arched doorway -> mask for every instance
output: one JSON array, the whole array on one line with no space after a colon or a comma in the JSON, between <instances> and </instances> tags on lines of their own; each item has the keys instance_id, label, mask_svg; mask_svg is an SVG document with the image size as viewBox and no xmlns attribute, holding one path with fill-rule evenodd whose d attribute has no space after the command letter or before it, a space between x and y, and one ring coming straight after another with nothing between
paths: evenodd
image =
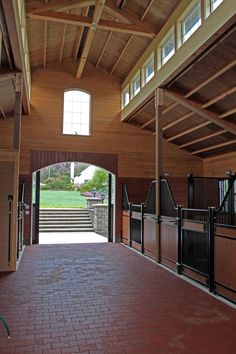
<instances>
[{"instance_id":1,"label":"arched doorway","mask_svg":"<svg viewBox=\"0 0 236 354\"><path fill-rule=\"evenodd\" d=\"M39 226L38 222L39 218L39 203L40 197L39 193L40 179L40 169L46 166L61 162L82 162L94 165L104 169L109 172L109 193L108 198L109 202L108 213L109 226L108 235L108 241L111 242L115 241L115 228L116 200L115 193L116 187L117 165L117 155L113 154L106 154L71 152L49 151L31 151L31 174L36 173L36 178L35 182L36 186L35 190L32 189L32 201L35 201L36 208L31 207L31 242L35 244L39 243L38 234Z\"/></svg>"}]
</instances>

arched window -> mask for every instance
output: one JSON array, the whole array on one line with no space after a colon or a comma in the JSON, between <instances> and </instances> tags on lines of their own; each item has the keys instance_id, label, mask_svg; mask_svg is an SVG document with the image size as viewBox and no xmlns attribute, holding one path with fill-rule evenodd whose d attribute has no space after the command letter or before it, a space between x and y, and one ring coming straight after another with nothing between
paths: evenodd
<instances>
[{"instance_id":1,"label":"arched window","mask_svg":"<svg viewBox=\"0 0 236 354\"><path fill-rule=\"evenodd\" d=\"M74 89L70 90L64 92L64 98L63 121L63 134L80 135L90 135L90 102L91 98L89 94L84 91Z\"/></svg>"}]
</instances>

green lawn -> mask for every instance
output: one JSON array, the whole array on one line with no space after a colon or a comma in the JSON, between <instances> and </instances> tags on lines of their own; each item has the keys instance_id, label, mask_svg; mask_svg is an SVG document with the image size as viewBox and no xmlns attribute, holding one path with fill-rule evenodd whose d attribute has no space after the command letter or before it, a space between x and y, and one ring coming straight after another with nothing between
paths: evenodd
<instances>
[{"instance_id":1,"label":"green lawn","mask_svg":"<svg viewBox=\"0 0 236 354\"><path fill-rule=\"evenodd\" d=\"M76 191L57 191L45 190L41 190L40 193L40 208L85 208L86 206L86 199L85 197L80 195L80 192Z\"/></svg>"}]
</instances>

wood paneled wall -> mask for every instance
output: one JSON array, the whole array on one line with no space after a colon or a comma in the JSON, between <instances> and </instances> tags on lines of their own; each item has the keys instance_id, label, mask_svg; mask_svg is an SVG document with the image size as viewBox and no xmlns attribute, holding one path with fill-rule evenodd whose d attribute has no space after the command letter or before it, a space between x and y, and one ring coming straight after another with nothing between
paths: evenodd
<instances>
[{"instance_id":1,"label":"wood paneled wall","mask_svg":"<svg viewBox=\"0 0 236 354\"><path fill-rule=\"evenodd\" d=\"M204 176L210 176L225 177L225 172L230 170L233 174L234 173L236 172L236 152L226 154L211 158L210 158L203 160L203 164Z\"/></svg>"}]
</instances>

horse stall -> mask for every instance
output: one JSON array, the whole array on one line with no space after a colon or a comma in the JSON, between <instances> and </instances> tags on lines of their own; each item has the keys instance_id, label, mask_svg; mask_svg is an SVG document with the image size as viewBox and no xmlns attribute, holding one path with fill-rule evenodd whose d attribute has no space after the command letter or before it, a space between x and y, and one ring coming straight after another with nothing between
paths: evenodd
<instances>
[{"instance_id":1,"label":"horse stall","mask_svg":"<svg viewBox=\"0 0 236 354\"><path fill-rule=\"evenodd\" d=\"M160 195L160 215L156 215L156 181L151 183L145 203L138 204L129 201L129 192L124 184L123 191L122 239L124 243L159 262L165 266L207 287L209 291L226 298L232 302L236 302L236 174L226 178L204 177L195 177L191 175L181 181L181 185L172 178L159 180ZM159 239L157 236L159 230Z\"/></svg>"}]
</instances>

